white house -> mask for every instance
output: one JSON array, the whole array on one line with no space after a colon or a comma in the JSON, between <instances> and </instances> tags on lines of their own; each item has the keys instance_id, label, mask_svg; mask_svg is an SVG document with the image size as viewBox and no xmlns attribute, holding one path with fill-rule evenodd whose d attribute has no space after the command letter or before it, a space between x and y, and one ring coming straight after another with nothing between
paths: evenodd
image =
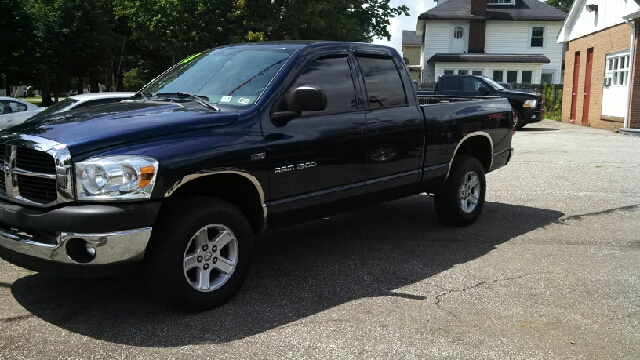
<instances>
[{"instance_id":1,"label":"white house","mask_svg":"<svg viewBox=\"0 0 640 360\"><path fill-rule=\"evenodd\" d=\"M563 120L584 125L610 129L623 128L640 129L640 65L637 60L640 49L638 43L640 20L640 0L575 0L561 32L558 37L558 42L567 43L566 66L563 99Z\"/></svg>"},{"instance_id":2,"label":"white house","mask_svg":"<svg viewBox=\"0 0 640 360\"><path fill-rule=\"evenodd\" d=\"M557 84L562 82L563 45L557 42L556 38L563 24L566 14L560 10L537 0L436 0L438 5L419 16L416 28L417 35L424 37L421 62L423 66L422 82L435 82L440 75L451 74L475 74L488 76L499 82L520 83L542 83Z\"/></svg>"}]
</instances>

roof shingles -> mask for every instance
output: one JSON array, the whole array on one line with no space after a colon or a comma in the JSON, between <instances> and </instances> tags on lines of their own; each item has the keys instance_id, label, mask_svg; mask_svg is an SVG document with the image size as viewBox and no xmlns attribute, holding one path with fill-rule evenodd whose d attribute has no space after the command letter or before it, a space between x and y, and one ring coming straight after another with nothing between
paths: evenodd
<instances>
[{"instance_id":1,"label":"roof shingles","mask_svg":"<svg viewBox=\"0 0 640 360\"><path fill-rule=\"evenodd\" d=\"M471 15L471 0L450 0L433 8L419 16L418 20L469 20L474 19L516 21L564 21L567 15L566 13L552 6L537 0L516 0L516 5L487 5L487 12L486 17L476 16Z\"/></svg>"}]
</instances>

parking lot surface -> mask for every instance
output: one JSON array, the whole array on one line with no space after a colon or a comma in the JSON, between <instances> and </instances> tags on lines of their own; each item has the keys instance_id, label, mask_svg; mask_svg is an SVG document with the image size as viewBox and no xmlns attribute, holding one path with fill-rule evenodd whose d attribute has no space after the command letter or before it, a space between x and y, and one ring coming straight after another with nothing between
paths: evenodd
<instances>
[{"instance_id":1,"label":"parking lot surface","mask_svg":"<svg viewBox=\"0 0 640 360\"><path fill-rule=\"evenodd\" d=\"M551 121L528 125L514 136L515 155L509 165L487 176L487 202L478 223L466 228L451 228L438 223L430 196L416 196L266 234L259 239L256 262L244 287L227 305L202 314L186 314L172 311L146 289L139 273L113 279L71 280L37 274L0 261L0 358L210 358L233 359L262 358L330 358L599 359L640 358L640 138Z\"/></svg>"}]
</instances>

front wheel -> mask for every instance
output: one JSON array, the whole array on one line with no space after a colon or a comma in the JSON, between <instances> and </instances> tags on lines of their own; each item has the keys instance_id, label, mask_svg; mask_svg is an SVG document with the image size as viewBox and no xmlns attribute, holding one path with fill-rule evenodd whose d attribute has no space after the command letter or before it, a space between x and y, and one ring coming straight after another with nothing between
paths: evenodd
<instances>
[{"instance_id":1,"label":"front wheel","mask_svg":"<svg viewBox=\"0 0 640 360\"><path fill-rule=\"evenodd\" d=\"M484 168L478 159L474 157L464 156L460 156L455 158L448 178L439 191L435 193L434 200L436 213L441 221L446 224L454 226L466 226L471 224L476 221L482 211L485 198L485 190L486 186Z\"/></svg>"},{"instance_id":2,"label":"front wheel","mask_svg":"<svg viewBox=\"0 0 640 360\"><path fill-rule=\"evenodd\" d=\"M194 198L184 200L165 213L159 220L144 261L146 275L152 291L156 291L171 305L179 309L192 312L207 310L225 303L238 291L247 275L252 258L253 246L253 234L246 218L236 207L222 200L203 198Z\"/></svg>"}]
</instances>

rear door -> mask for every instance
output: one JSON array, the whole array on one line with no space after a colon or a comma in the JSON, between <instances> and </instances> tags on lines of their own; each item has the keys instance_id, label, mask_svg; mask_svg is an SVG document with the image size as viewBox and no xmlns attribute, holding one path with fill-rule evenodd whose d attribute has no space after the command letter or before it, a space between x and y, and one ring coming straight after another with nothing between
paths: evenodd
<instances>
[{"instance_id":1,"label":"rear door","mask_svg":"<svg viewBox=\"0 0 640 360\"><path fill-rule=\"evenodd\" d=\"M299 116L287 121L269 119L263 122L263 130L267 147L267 156L271 168L270 175L270 222L275 220L275 225L283 225L339 211L356 205L357 195L364 195L366 188L367 171L363 155L366 149L364 134L366 123L364 110L358 106L353 70L354 66L345 49L341 52L324 54L309 61L300 74L287 88L280 98L285 99L293 89L306 85L322 88L327 95L327 107L324 111L304 112ZM287 101L277 101L275 107L280 106Z\"/></svg>"},{"instance_id":2,"label":"rear door","mask_svg":"<svg viewBox=\"0 0 640 360\"><path fill-rule=\"evenodd\" d=\"M413 193L419 180L424 148L424 123L407 73L397 59L388 54L380 53L356 52L355 56L360 70L362 84L366 94L367 104L366 119L367 123L366 136L366 151L365 156L368 166L367 197L378 201L376 195L385 198L394 198Z\"/></svg>"}]
</instances>

